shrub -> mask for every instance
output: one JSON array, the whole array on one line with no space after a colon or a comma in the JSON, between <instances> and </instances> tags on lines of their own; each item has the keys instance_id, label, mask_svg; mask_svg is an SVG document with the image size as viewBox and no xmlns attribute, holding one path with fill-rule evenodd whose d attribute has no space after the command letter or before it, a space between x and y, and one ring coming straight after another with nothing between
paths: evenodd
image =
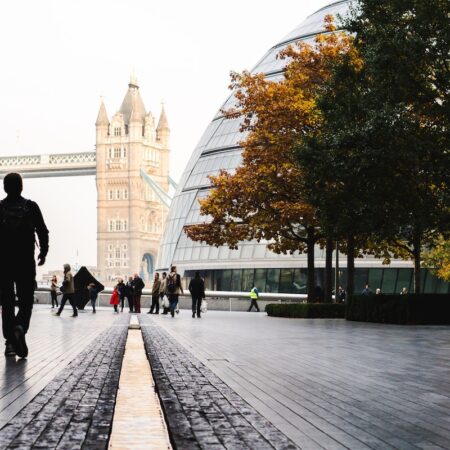
<instances>
[{"instance_id":1,"label":"shrub","mask_svg":"<svg viewBox=\"0 0 450 450\"><path fill-rule=\"evenodd\" d=\"M355 295L349 298L347 302L345 316L347 320L384 323L403 324L450 324L450 295L446 294L415 294L403 295L394 294L390 295L372 295L368 296L360 295Z\"/></svg>"},{"instance_id":2,"label":"shrub","mask_svg":"<svg viewBox=\"0 0 450 450\"><path fill-rule=\"evenodd\" d=\"M345 318L345 305L341 304L327 303L282 303L278 304L267 304L265 310L269 316L277 317L300 318Z\"/></svg>"}]
</instances>

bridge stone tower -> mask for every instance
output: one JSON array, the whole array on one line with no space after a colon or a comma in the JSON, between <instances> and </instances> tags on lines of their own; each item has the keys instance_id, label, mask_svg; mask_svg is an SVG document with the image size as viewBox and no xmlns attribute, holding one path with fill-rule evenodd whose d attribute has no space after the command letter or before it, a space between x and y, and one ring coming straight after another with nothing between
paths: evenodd
<instances>
[{"instance_id":1,"label":"bridge stone tower","mask_svg":"<svg viewBox=\"0 0 450 450\"><path fill-rule=\"evenodd\" d=\"M169 148L170 130L163 106L157 126L152 112L146 112L135 77L131 77L127 92L120 108L109 121L105 106L102 100L96 123L96 174L97 196L97 267L103 282L108 285L113 284L117 277L123 277L138 272L148 281L154 269L159 243L168 210L141 175L141 170L150 176L165 193L169 191Z\"/></svg>"}]
</instances>

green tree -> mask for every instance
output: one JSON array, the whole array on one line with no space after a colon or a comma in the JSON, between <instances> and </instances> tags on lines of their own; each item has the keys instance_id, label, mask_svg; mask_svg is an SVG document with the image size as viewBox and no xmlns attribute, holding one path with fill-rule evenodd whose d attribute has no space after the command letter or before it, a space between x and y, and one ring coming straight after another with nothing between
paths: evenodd
<instances>
[{"instance_id":1,"label":"green tree","mask_svg":"<svg viewBox=\"0 0 450 450\"><path fill-rule=\"evenodd\" d=\"M351 272L353 255L361 253L372 253L388 260L393 256L413 259L415 267L415 292L420 292L420 274L421 250L423 246L432 243L437 233L448 231L449 168L448 133L449 51L448 2L437 0L426 2L418 0L360 0L355 2L353 11L342 26L355 36L354 46L363 61L360 66L353 64L346 55L334 61L333 76L324 85L318 105L324 116L324 125L320 132L302 142L298 149L301 164L313 171L308 182L310 186L308 200L321 211L320 216L326 226L334 226L338 237L347 237L348 264ZM352 288L351 274L349 274L350 292Z\"/></svg>"}]
</instances>

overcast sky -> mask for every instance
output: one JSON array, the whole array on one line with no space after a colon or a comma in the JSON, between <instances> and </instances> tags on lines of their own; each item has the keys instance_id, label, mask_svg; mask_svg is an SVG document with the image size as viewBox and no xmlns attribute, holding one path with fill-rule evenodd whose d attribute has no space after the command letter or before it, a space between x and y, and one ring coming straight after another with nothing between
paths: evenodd
<instances>
[{"instance_id":1,"label":"overcast sky","mask_svg":"<svg viewBox=\"0 0 450 450\"><path fill-rule=\"evenodd\" d=\"M168 0L162 1L132 0L26 0L3 3L0 18L0 56L2 63L0 74L0 155L92 151L95 144L95 122L102 95L110 118L118 109L125 94L131 73L135 71L146 108L158 117L163 100L171 129L171 176L179 178L190 155L206 127L228 94L229 70L251 69L266 51L310 14L331 1L323 0L229 0L220 2L208 0ZM87 265L96 265L96 191L94 177L70 177L33 180L25 180L24 195L39 202L51 233L51 248L45 270L58 268L65 262L76 263Z\"/></svg>"}]
</instances>

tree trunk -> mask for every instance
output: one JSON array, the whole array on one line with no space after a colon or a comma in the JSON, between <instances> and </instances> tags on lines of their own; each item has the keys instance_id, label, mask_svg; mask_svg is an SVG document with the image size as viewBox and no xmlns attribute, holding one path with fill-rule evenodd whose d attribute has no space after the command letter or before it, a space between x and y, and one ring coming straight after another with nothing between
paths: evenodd
<instances>
[{"instance_id":1,"label":"tree trunk","mask_svg":"<svg viewBox=\"0 0 450 450\"><path fill-rule=\"evenodd\" d=\"M314 228L310 226L307 230L307 284L307 293L308 297L307 299L308 303L315 302L315 262L314 257L315 237Z\"/></svg>"},{"instance_id":2,"label":"tree trunk","mask_svg":"<svg viewBox=\"0 0 450 450\"><path fill-rule=\"evenodd\" d=\"M334 243L332 237L327 237L326 244L326 256L325 279L325 291L324 300L328 303L332 301L332 296L333 274L332 259L334 247Z\"/></svg>"},{"instance_id":3,"label":"tree trunk","mask_svg":"<svg viewBox=\"0 0 450 450\"><path fill-rule=\"evenodd\" d=\"M414 269L414 293L417 294L421 293L421 275L420 271L421 261L421 237L419 233L415 233L413 240L413 247Z\"/></svg>"},{"instance_id":4,"label":"tree trunk","mask_svg":"<svg viewBox=\"0 0 450 450\"><path fill-rule=\"evenodd\" d=\"M355 245L354 240L354 236L349 236L347 242L347 296L350 296L354 294L354 285L355 265L354 258L355 260L354 253L355 250L354 245Z\"/></svg>"}]
</instances>

